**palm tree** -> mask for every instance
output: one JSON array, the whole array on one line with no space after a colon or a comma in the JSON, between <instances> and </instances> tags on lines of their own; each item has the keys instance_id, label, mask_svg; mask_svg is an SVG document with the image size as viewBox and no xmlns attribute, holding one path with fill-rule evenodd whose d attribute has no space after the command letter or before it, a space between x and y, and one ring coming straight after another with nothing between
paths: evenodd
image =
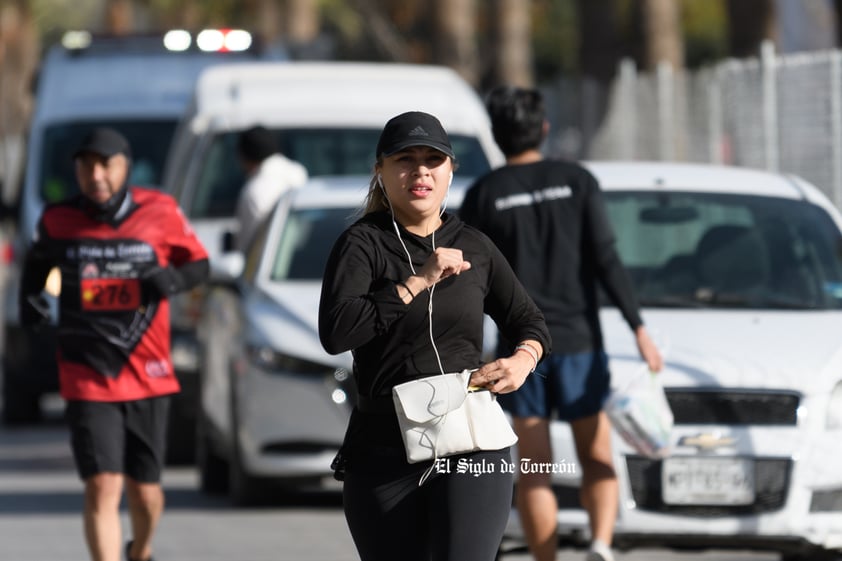
<instances>
[{"instance_id":1,"label":"palm tree","mask_svg":"<svg viewBox=\"0 0 842 561\"><path fill-rule=\"evenodd\" d=\"M320 20L317 0L288 0L286 4L286 23L285 35L291 43L303 44L310 43L317 38L320 28ZM273 0L261 0L261 8L262 14L277 14L277 2Z\"/></svg>"},{"instance_id":2,"label":"palm tree","mask_svg":"<svg viewBox=\"0 0 842 561\"><path fill-rule=\"evenodd\" d=\"M105 13L105 28L107 32L118 34L125 34L133 30L132 4L131 0L108 0L106 4Z\"/></svg>"},{"instance_id":3,"label":"palm tree","mask_svg":"<svg viewBox=\"0 0 842 561\"><path fill-rule=\"evenodd\" d=\"M667 63L675 70L682 68L684 64L684 56L680 17L680 8L677 0L642 0L640 5L641 10L644 45L643 60L644 69L652 70L662 63ZM739 3L743 0L735 0Z\"/></svg>"},{"instance_id":4,"label":"palm tree","mask_svg":"<svg viewBox=\"0 0 842 561\"><path fill-rule=\"evenodd\" d=\"M579 61L581 74L606 84L612 80L616 72L621 52L619 16L615 0L577 0L577 7L579 27L582 31L579 43Z\"/></svg>"},{"instance_id":5,"label":"palm tree","mask_svg":"<svg viewBox=\"0 0 842 561\"><path fill-rule=\"evenodd\" d=\"M522 0L494 0L493 9L490 25L492 29L492 64L491 73L493 82L519 85L525 87L530 87L534 85L531 38L532 26L530 7L530 3Z\"/></svg>"},{"instance_id":6,"label":"palm tree","mask_svg":"<svg viewBox=\"0 0 842 561\"><path fill-rule=\"evenodd\" d=\"M7 203L16 198L17 193L13 191L18 185L18 179L22 169L22 158L13 156L22 154L24 141L25 131L32 108L32 94L30 87L38 62L39 51L38 34L34 22L30 4L27 0L7 0L0 11L0 181L3 191L0 195L0 202Z\"/></svg>"},{"instance_id":7,"label":"palm tree","mask_svg":"<svg viewBox=\"0 0 842 561\"><path fill-rule=\"evenodd\" d=\"M476 37L477 33L476 0L436 0L433 8L435 41L433 52L434 62L448 66L452 68L471 84L477 85L480 73L479 60Z\"/></svg>"}]
</instances>

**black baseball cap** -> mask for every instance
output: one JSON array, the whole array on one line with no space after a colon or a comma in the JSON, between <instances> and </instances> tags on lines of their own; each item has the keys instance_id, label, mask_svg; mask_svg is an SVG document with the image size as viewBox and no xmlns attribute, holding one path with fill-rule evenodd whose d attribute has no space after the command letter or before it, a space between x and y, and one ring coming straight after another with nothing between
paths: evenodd
<instances>
[{"instance_id":1,"label":"black baseball cap","mask_svg":"<svg viewBox=\"0 0 842 561\"><path fill-rule=\"evenodd\" d=\"M434 148L455 159L448 135L437 118L425 112L412 111L404 113L394 117L387 122L380 136L377 146L377 155L389 156L412 146L428 146Z\"/></svg>"},{"instance_id":2,"label":"black baseball cap","mask_svg":"<svg viewBox=\"0 0 842 561\"><path fill-rule=\"evenodd\" d=\"M109 158L117 154L122 154L131 159L131 151L130 146L126 138L120 133L113 128L103 127L98 127L89 132L84 138L73 154L74 159L85 152L94 153Z\"/></svg>"}]
</instances>

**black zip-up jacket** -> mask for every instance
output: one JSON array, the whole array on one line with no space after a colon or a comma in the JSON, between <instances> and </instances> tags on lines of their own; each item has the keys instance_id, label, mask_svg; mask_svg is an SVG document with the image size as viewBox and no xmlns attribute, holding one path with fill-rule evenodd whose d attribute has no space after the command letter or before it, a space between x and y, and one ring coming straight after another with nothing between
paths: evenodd
<instances>
[{"instance_id":1,"label":"black zip-up jacket","mask_svg":"<svg viewBox=\"0 0 842 561\"><path fill-rule=\"evenodd\" d=\"M406 381L440 373L430 334L428 308L432 293L432 335L445 373L481 366L483 345L483 313L488 313L511 341L535 340L541 343L545 354L550 352L551 342L543 315L517 279L507 261L487 236L465 224L455 215L443 214L443 225L432 236L417 236L398 226L415 270L419 271L436 246L462 249L465 260L472 264L469 270L439 282L432 291L425 291L406 304L398 297L396 284L412 274L407 255L395 231L391 214L376 211L365 216L345 231L336 242L326 265L319 308L319 332L322 345L332 355L352 349L354 357L354 377L361 396L391 403L391 387ZM401 448L402 442L395 414L363 415L355 408L349 423L344 450L358 441Z\"/></svg>"},{"instance_id":2,"label":"black zip-up jacket","mask_svg":"<svg viewBox=\"0 0 842 561\"><path fill-rule=\"evenodd\" d=\"M504 166L479 178L466 194L460 209L460 218L488 235L505 255L516 274L545 316L556 352L571 353L601 349L603 345L598 313L597 289L600 284L633 330L642 324L638 305L629 276L615 249L615 237L606 212L602 193L596 180L583 166L569 162L545 160L535 163Z\"/></svg>"},{"instance_id":3,"label":"black zip-up jacket","mask_svg":"<svg viewBox=\"0 0 842 561\"><path fill-rule=\"evenodd\" d=\"M361 395L390 397L394 385L416 378L440 373L430 336L428 309L431 293L425 290L406 305L398 296L395 284L413 274L405 251L398 238L389 214L384 211L366 215L342 234L334 246L325 269L319 314L319 333L324 349L334 354L353 349L356 381ZM436 246L462 249L464 260L471 262L470 270L441 281L432 290L432 336L445 372L454 372L482 365L483 335L483 312L488 313L507 337L514 341L529 339L540 341L546 353L550 348L550 341L543 315L518 281L503 255L484 234L466 225L454 215L445 214L443 223L434 236L419 237L399 226L401 237L411 255L414 268L419 271Z\"/></svg>"}]
</instances>

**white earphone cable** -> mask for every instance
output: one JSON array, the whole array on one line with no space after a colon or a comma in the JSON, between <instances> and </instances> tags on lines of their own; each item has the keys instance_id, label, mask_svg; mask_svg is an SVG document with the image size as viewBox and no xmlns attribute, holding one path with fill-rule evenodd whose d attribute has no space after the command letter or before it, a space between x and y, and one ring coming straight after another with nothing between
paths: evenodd
<instances>
[{"instance_id":1,"label":"white earphone cable","mask_svg":"<svg viewBox=\"0 0 842 561\"><path fill-rule=\"evenodd\" d=\"M433 297L435 285L428 289L430 295L428 306L428 323L430 339L434 352L441 375L445 373L435 341L434 342L432 317L433 313ZM417 274L412 262L412 259L407 247L404 242L400 233L398 225L394 217L394 211L390 200L385 194L385 188L383 188L382 182L378 183L383 191L390 210L391 220L397 237L407 257L409 266L413 276ZM435 253L435 231L432 232L432 249ZM441 212L443 215L444 209Z\"/></svg>"}]
</instances>

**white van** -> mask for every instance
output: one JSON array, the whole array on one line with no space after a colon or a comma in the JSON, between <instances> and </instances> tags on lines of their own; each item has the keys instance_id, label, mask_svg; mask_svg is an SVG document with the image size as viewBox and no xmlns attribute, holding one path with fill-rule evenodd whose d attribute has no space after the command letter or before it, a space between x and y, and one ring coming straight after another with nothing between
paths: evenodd
<instances>
[{"instance_id":1,"label":"white van","mask_svg":"<svg viewBox=\"0 0 842 561\"><path fill-rule=\"evenodd\" d=\"M3 421L10 424L35 421L41 416L40 398L45 394L57 391L58 384L55 360L55 329L44 329L37 332L20 329L18 319L19 262L29 244L44 205L76 194L77 187L71 155L83 136L95 126L111 126L121 131L131 143L133 152L130 184L160 186L163 165L178 121L188 105L199 73L208 66L222 62L255 60L259 54L255 49L232 52L200 50L195 39L181 31L181 45L165 44L173 35L95 37L82 31L66 35L67 42L49 50L40 67L35 95L35 110L29 128L24 176L19 195L17 232L6 287L3 368Z\"/></svg>"},{"instance_id":2,"label":"white van","mask_svg":"<svg viewBox=\"0 0 842 561\"><path fill-rule=\"evenodd\" d=\"M436 115L449 133L459 164L456 176L464 179L475 177L503 163L503 157L493 140L485 107L474 89L451 69L438 66L380 63L304 62L282 63L263 62L239 65L220 65L203 72L198 81L193 102L176 135L163 180L163 188L175 195L211 255L212 269L222 250L221 241L223 232L236 230L235 205L245 178L236 156L235 144L238 132L254 125L262 125L277 133L281 152L306 166L310 176L364 175L371 172L379 133L388 119L405 111L420 110Z\"/></svg>"}]
</instances>

